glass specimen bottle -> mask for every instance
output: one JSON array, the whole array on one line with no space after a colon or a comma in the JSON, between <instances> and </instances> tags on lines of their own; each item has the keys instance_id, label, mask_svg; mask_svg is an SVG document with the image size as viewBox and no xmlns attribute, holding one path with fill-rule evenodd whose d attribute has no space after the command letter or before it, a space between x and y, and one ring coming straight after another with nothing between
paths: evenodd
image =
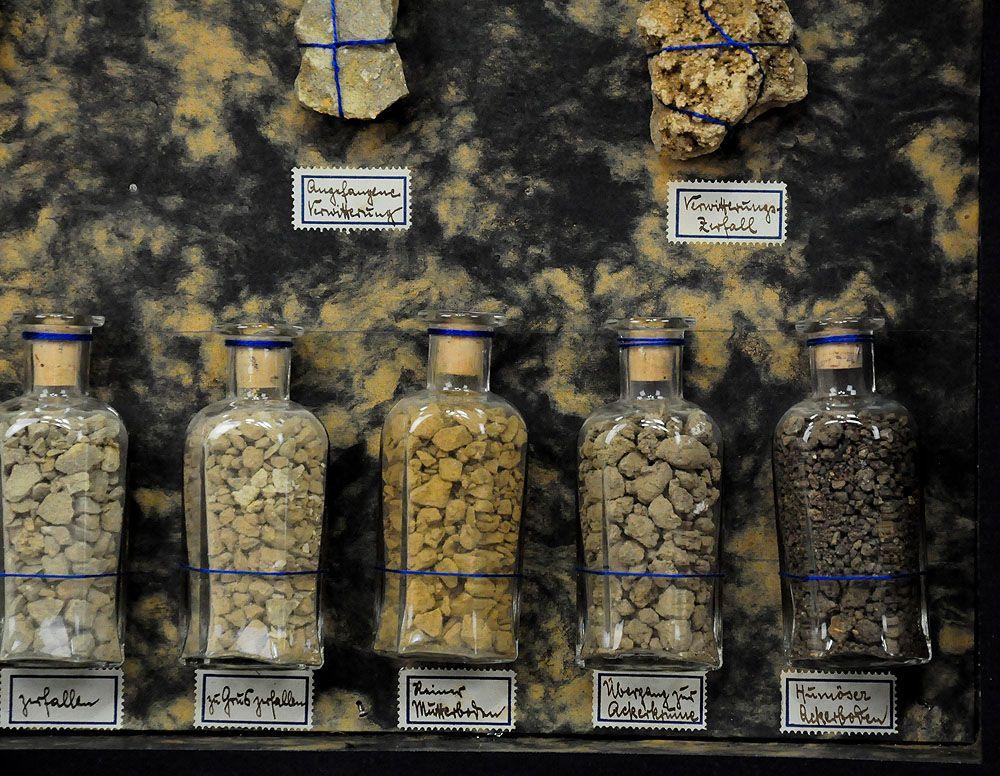
<instances>
[{"instance_id":1,"label":"glass specimen bottle","mask_svg":"<svg viewBox=\"0 0 1000 776\"><path fill-rule=\"evenodd\" d=\"M121 418L110 406L88 394L90 347L93 329L105 323L99 316L60 314L22 314L13 320L27 346L25 393L0 405L0 451L2 503L2 579L0 654L1 661L101 667L121 665L124 658L121 591L127 433Z\"/></svg>"},{"instance_id":2,"label":"glass specimen bottle","mask_svg":"<svg viewBox=\"0 0 1000 776\"><path fill-rule=\"evenodd\" d=\"M719 550L721 515L722 440L718 426L708 414L683 397L681 370L685 331L693 325L693 319L680 317L633 317L609 320L607 326L618 333L621 393L618 400L595 411L584 423L578 439L578 502L580 538L578 661L591 665L627 665L714 669L722 666L721 648Z\"/></svg>"},{"instance_id":3,"label":"glass specimen bottle","mask_svg":"<svg viewBox=\"0 0 1000 776\"><path fill-rule=\"evenodd\" d=\"M430 336L427 389L397 401L386 417L381 438L382 494L382 577L375 650L385 655L464 662L506 663L516 659L521 549L520 532L525 485L527 434L523 418L511 404L489 391L491 338L505 316L478 312L429 311L422 314Z\"/></svg>"},{"instance_id":4,"label":"glass specimen bottle","mask_svg":"<svg viewBox=\"0 0 1000 776\"><path fill-rule=\"evenodd\" d=\"M323 660L319 578L328 442L325 428L313 414L288 398L292 342L303 330L295 326L264 324L220 326L228 353L228 395L201 410L189 423L184 454L184 489L189 607L182 657L191 662L245 662L287 666L320 666Z\"/></svg>"},{"instance_id":5,"label":"glass specimen bottle","mask_svg":"<svg viewBox=\"0 0 1000 776\"><path fill-rule=\"evenodd\" d=\"M885 323L879 318L849 318L802 322L796 327L808 347L812 386L811 395L788 410L777 425L773 441L774 488L781 557L785 651L790 663L845 666L925 663L931 656L924 588L923 500L916 459L916 430L910 413L901 404L875 392L872 334Z\"/></svg>"}]
</instances>

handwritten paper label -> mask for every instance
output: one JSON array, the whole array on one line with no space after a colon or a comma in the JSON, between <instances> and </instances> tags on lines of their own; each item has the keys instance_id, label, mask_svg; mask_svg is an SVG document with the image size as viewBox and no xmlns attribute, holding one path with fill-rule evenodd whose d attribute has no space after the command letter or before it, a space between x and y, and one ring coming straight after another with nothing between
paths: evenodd
<instances>
[{"instance_id":1,"label":"handwritten paper label","mask_svg":"<svg viewBox=\"0 0 1000 776\"><path fill-rule=\"evenodd\" d=\"M515 729L516 684L514 672L509 670L471 669L403 668L399 674L399 728L416 730L502 732Z\"/></svg>"},{"instance_id":2,"label":"handwritten paper label","mask_svg":"<svg viewBox=\"0 0 1000 776\"><path fill-rule=\"evenodd\" d=\"M703 730L707 729L705 673L649 673L596 670L593 675L594 686L593 703L593 727L598 728L621 728L675 730Z\"/></svg>"},{"instance_id":3,"label":"handwritten paper label","mask_svg":"<svg viewBox=\"0 0 1000 776\"><path fill-rule=\"evenodd\" d=\"M312 671L222 670L200 669L196 671L196 688L195 727L208 728L311 729L313 710L313 675Z\"/></svg>"},{"instance_id":4,"label":"handwritten paper label","mask_svg":"<svg viewBox=\"0 0 1000 776\"><path fill-rule=\"evenodd\" d=\"M408 229L410 225L410 170L405 168L297 168L292 169L293 229L324 229L346 231L351 230Z\"/></svg>"},{"instance_id":5,"label":"handwritten paper label","mask_svg":"<svg viewBox=\"0 0 1000 776\"><path fill-rule=\"evenodd\" d=\"M0 703L1 727L23 729L69 729L114 730L122 727L122 669L21 669L9 668L0 671L0 688L2 692Z\"/></svg>"},{"instance_id":6,"label":"handwritten paper label","mask_svg":"<svg viewBox=\"0 0 1000 776\"><path fill-rule=\"evenodd\" d=\"M786 185L779 182L671 181L668 188L668 240L672 242L744 243L783 243L786 238L786 221L787 199Z\"/></svg>"},{"instance_id":7,"label":"handwritten paper label","mask_svg":"<svg viewBox=\"0 0 1000 776\"><path fill-rule=\"evenodd\" d=\"M813 734L831 733L850 734L889 734L897 732L896 705L896 678L889 673L855 673L795 672L782 672L782 732Z\"/></svg>"}]
</instances>

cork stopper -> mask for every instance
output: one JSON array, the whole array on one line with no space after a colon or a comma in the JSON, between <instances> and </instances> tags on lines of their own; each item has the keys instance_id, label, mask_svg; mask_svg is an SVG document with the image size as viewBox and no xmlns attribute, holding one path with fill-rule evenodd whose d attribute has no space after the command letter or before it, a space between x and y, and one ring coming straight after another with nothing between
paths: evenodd
<instances>
[{"instance_id":1,"label":"cork stopper","mask_svg":"<svg viewBox=\"0 0 1000 776\"><path fill-rule=\"evenodd\" d=\"M81 361L81 353L84 341L65 341L33 340L31 344L32 378L35 385L47 387L77 385ZM53 333L71 333L68 327L52 327Z\"/></svg>"},{"instance_id":2,"label":"cork stopper","mask_svg":"<svg viewBox=\"0 0 1000 776\"><path fill-rule=\"evenodd\" d=\"M214 331L225 336L224 344L230 349L229 360L229 390L242 392L275 391L282 395L288 395L289 356L293 341L303 333L302 327L281 323L229 323L214 327Z\"/></svg>"},{"instance_id":3,"label":"cork stopper","mask_svg":"<svg viewBox=\"0 0 1000 776\"><path fill-rule=\"evenodd\" d=\"M823 370L842 370L857 369L863 367L864 347L864 342L839 342L813 345L816 368ZM857 330L838 328L824 329L822 336L829 337L860 334Z\"/></svg>"},{"instance_id":4,"label":"cork stopper","mask_svg":"<svg viewBox=\"0 0 1000 776\"><path fill-rule=\"evenodd\" d=\"M484 367L484 356L483 339L476 336L452 336L440 335L437 342L436 359L436 368L439 373L464 376L476 376L482 374Z\"/></svg>"},{"instance_id":5,"label":"cork stopper","mask_svg":"<svg viewBox=\"0 0 1000 776\"><path fill-rule=\"evenodd\" d=\"M665 381L671 379L673 372L674 353L671 348L662 346L632 346L627 349L627 365L629 380L637 382ZM622 332L621 336L625 338L669 338L673 333L666 330L643 329Z\"/></svg>"},{"instance_id":6,"label":"cork stopper","mask_svg":"<svg viewBox=\"0 0 1000 776\"><path fill-rule=\"evenodd\" d=\"M850 370L863 368L866 349L871 341L874 332L883 328L885 324L885 318L866 316L839 316L808 320L803 320L796 323L795 328L799 335L812 350L812 362L817 370ZM842 337L842 341L827 341Z\"/></svg>"},{"instance_id":7,"label":"cork stopper","mask_svg":"<svg viewBox=\"0 0 1000 776\"><path fill-rule=\"evenodd\" d=\"M506 319L505 314L479 311L429 309L420 312L419 318L427 324L427 332L431 337L430 360L428 372L429 381L433 382L436 376L454 376L472 379L472 383L483 381L488 390L489 372L489 344L495 329L503 325Z\"/></svg>"},{"instance_id":8,"label":"cork stopper","mask_svg":"<svg viewBox=\"0 0 1000 776\"><path fill-rule=\"evenodd\" d=\"M235 368L237 387L241 389L277 389L283 384L287 370L286 349L250 347L235 347Z\"/></svg>"}]
</instances>

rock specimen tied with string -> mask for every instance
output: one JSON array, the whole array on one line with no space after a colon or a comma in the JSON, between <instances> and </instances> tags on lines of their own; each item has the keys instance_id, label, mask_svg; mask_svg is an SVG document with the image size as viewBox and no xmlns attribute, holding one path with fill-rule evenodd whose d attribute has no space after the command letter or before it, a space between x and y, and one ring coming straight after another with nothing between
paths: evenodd
<instances>
[{"instance_id":1,"label":"rock specimen tied with string","mask_svg":"<svg viewBox=\"0 0 1000 776\"><path fill-rule=\"evenodd\" d=\"M408 92L400 57L392 37L398 8L398 0L305 0L295 28L302 54L301 66L295 84L297 96L302 103L313 110L343 118L373 119Z\"/></svg>"},{"instance_id":2,"label":"rock specimen tied with string","mask_svg":"<svg viewBox=\"0 0 1000 776\"><path fill-rule=\"evenodd\" d=\"M651 138L657 150L669 158L686 159L708 154L719 148L731 126L751 121L767 110L800 101L807 95L807 69L804 60L792 44L794 22L784 0L650 0L638 18L638 31L647 51L653 101L650 125Z\"/></svg>"}]
</instances>

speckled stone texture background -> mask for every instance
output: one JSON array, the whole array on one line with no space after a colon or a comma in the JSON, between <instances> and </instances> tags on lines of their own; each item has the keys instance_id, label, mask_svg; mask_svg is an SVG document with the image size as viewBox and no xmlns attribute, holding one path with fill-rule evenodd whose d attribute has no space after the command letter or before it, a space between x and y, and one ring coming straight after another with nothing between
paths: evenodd
<instances>
[{"instance_id":1,"label":"speckled stone texture background","mask_svg":"<svg viewBox=\"0 0 1000 776\"><path fill-rule=\"evenodd\" d=\"M740 128L715 156L682 164L657 159L648 138L649 88L643 52L634 31L639 0L402 0L396 35L412 94L374 123L346 122L299 106L292 89L300 58L292 29L301 0L6 0L0 24L0 320L26 308L81 309L109 316L95 346L94 390L122 411L132 435L126 713L128 728L190 730L193 713L193 672L178 662L181 448L188 417L222 393L223 348L207 331L216 321L277 317L311 328L295 351L293 397L315 410L331 432L326 665L318 676L318 730L372 731L394 727L396 666L368 652L373 618L378 428L393 400L423 382L426 343L412 317L428 304L509 309L513 321L497 342L494 387L524 411L532 435L519 687L519 734L590 734L590 676L574 666L575 590L574 438L585 415L617 394L616 353L598 327L610 314L660 311L693 315L700 321L686 359L687 394L723 422L726 438L724 668L710 680L709 736L777 738L780 613L769 455L772 424L805 391L805 363L785 322L832 309L882 309L891 323L876 352L881 386L911 406L922 426L935 661L927 668L900 671L900 741L967 742L976 734L974 457L978 71L981 9L979 1L790 0L810 74L809 98ZM786 180L791 201L787 243L779 247L670 245L664 236L666 182L679 177ZM413 172L413 227L404 233L292 232L289 170L297 165L409 166ZM2 397L18 392L20 343L8 335L0 351Z\"/></svg>"}]
</instances>

